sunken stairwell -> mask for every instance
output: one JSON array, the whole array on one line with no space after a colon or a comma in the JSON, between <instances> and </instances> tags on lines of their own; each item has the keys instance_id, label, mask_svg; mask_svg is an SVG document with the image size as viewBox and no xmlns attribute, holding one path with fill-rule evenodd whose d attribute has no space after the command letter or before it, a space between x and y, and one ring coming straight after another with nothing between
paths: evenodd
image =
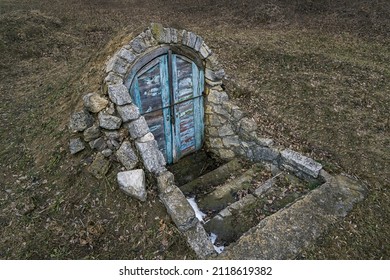
<instances>
[{"instance_id":1,"label":"sunken stairwell","mask_svg":"<svg viewBox=\"0 0 390 280\"><path fill-rule=\"evenodd\" d=\"M177 178L172 184L180 185L176 192L181 194L182 204L191 205L194 219L192 233L184 232L191 246L199 256L210 258L239 259L288 259L296 257L298 253L316 239L322 233L339 217L344 217L356 202L362 199L365 192L365 188L352 179L342 175L332 176L321 169L317 178L311 178L298 173L294 173L285 167L267 163L256 163L236 158L216 168L216 164L209 164L208 168L203 168L208 160L199 161L199 154L197 160L191 162L191 156L187 158L183 168L182 162L170 168ZM188 166L193 170L192 175L189 171ZM171 181L175 180L172 175Z\"/></svg>"}]
</instances>

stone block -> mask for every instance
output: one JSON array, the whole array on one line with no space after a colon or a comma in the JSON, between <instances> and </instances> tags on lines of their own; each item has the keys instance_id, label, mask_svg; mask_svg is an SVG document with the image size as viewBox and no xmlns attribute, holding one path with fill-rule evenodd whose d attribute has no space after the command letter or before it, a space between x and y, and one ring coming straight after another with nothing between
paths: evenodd
<instances>
[{"instance_id":1,"label":"stone block","mask_svg":"<svg viewBox=\"0 0 390 280\"><path fill-rule=\"evenodd\" d=\"M84 144L80 138L76 138L74 139L70 139L69 146L70 153L72 154L72 155L77 153L85 149L85 148Z\"/></svg>"},{"instance_id":2,"label":"stone block","mask_svg":"<svg viewBox=\"0 0 390 280\"><path fill-rule=\"evenodd\" d=\"M203 59L205 59L209 57L212 53L212 52L208 46L203 42L202 43L202 44L199 50L200 53Z\"/></svg>"},{"instance_id":3,"label":"stone block","mask_svg":"<svg viewBox=\"0 0 390 280\"><path fill-rule=\"evenodd\" d=\"M171 172L167 171L165 172L164 172L157 177L157 184L159 192L159 193L164 194L168 194L173 191L176 188L174 180L174 176Z\"/></svg>"},{"instance_id":4,"label":"stone block","mask_svg":"<svg viewBox=\"0 0 390 280\"><path fill-rule=\"evenodd\" d=\"M218 133L220 137L231 136L235 134L231 125L230 124L226 124L224 125L218 129Z\"/></svg>"},{"instance_id":5,"label":"stone block","mask_svg":"<svg viewBox=\"0 0 390 280\"><path fill-rule=\"evenodd\" d=\"M122 105L131 104L132 102L130 95L127 88L122 84L117 84L115 85L108 85L108 94L111 101L117 105Z\"/></svg>"},{"instance_id":6,"label":"stone block","mask_svg":"<svg viewBox=\"0 0 390 280\"><path fill-rule=\"evenodd\" d=\"M182 39L182 43L187 46L193 49L195 48L195 44L197 39L197 36L192 32L186 31L184 30Z\"/></svg>"},{"instance_id":7,"label":"stone block","mask_svg":"<svg viewBox=\"0 0 390 280\"><path fill-rule=\"evenodd\" d=\"M145 173L142 169L138 169L136 170L127 171L123 172L119 172L117 175L117 179L120 189L124 191L127 194L142 201L146 201L147 196L146 189Z\"/></svg>"},{"instance_id":8,"label":"stone block","mask_svg":"<svg viewBox=\"0 0 390 280\"><path fill-rule=\"evenodd\" d=\"M104 156L104 157L108 158L109 157L113 154L113 151L110 149L105 149L102 151L101 152Z\"/></svg>"},{"instance_id":9,"label":"stone block","mask_svg":"<svg viewBox=\"0 0 390 280\"><path fill-rule=\"evenodd\" d=\"M164 157L161 152L158 148L157 142L155 140L143 143L139 142L136 142L136 146L138 150L143 162L145 167L148 171L153 173L157 173L157 174L165 170L165 161Z\"/></svg>"},{"instance_id":10,"label":"stone block","mask_svg":"<svg viewBox=\"0 0 390 280\"><path fill-rule=\"evenodd\" d=\"M123 141L122 145L120 147L117 151L116 153L116 157L121 164L128 170L135 168L139 161L137 156L132 147L129 141Z\"/></svg>"},{"instance_id":11,"label":"stone block","mask_svg":"<svg viewBox=\"0 0 390 280\"><path fill-rule=\"evenodd\" d=\"M188 230L183 233L186 237L189 245L194 251L199 258L204 259L211 256L216 255L216 253L213 245L208 235L201 224L198 221L195 226Z\"/></svg>"},{"instance_id":12,"label":"stone block","mask_svg":"<svg viewBox=\"0 0 390 280\"><path fill-rule=\"evenodd\" d=\"M289 149L288 149L281 151L281 162L282 166L288 169L291 167L298 170L303 172L313 177L313 178L317 178L319 173L322 168L322 165L312 159L302 155L302 154L296 152Z\"/></svg>"},{"instance_id":13,"label":"stone block","mask_svg":"<svg viewBox=\"0 0 390 280\"><path fill-rule=\"evenodd\" d=\"M207 96L207 101L217 105L221 105L222 104L229 101L229 98L225 91L219 91L211 89L208 95Z\"/></svg>"},{"instance_id":14,"label":"stone block","mask_svg":"<svg viewBox=\"0 0 390 280\"><path fill-rule=\"evenodd\" d=\"M257 126L256 122L252 119L250 119L246 117L243 117L239 123L239 130L241 134L249 134L257 130Z\"/></svg>"},{"instance_id":15,"label":"stone block","mask_svg":"<svg viewBox=\"0 0 390 280\"><path fill-rule=\"evenodd\" d=\"M222 138L223 145L227 148L234 147L239 147L241 144L241 142L238 136L236 135L232 136L227 136Z\"/></svg>"},{"instance_id":16,"label":"stone block","mask_svg":"<svg viewBox=\"0 0 390 280\"><path fill-rule=\"evenodd\" d=\"M219 81L223 79L225 75L225 71L222 69L220 69L216 71L206 68L205 71L205 78L211 81Z\"/></svg>"},{"instance_id":17,"label":"stone block","mask_svg":"<svg viewBox=\"0 0 390 280\"><path fill-rule=\"evenodd\" d=\"M72 131L76 131L80 132L83 131L94 124L94 118L86 111L80 111L72 114L70 119L69 128Z\"/></svg>"},{"instance_id":18,"label":"stone block","mask_svg":"<svg viewBox=\"0 0 390 280\"><path fill-rule=\"evenodd\" d=\"M223 143L221 139L219 138L211 138L209 139L210 143L210 147L213 148L223 148Z\"/></svg>"},{"instance_id":19,"label":"stone block","mask_svg":"<svg viewBox=\"0 0 390 280\"><path fill-rule=\"evenodd\" d=\"M128 69L129 69L130 65L127 61L123 59L116 55L114 55L108 62L106 68L106 73L113 72L117 75L122 76L122 77L126 74Z\"/></svg>"},{"instance_id":20,"label":"stone block","mask_svg":"<svg viewBox=\"0 0 390 280\"><path fill-rule=\"evenodd\" d=\"M199 36L198 35L194 46L195 51L199 52L201 48L203 43L203 39Z\"/></svg>"},{"instance_id":21,"label":"stone block","mask_svg":"<svg viewBox=\"0 0 390 280\"><path fill-rule=\"evenodd\" d=\"M123 122L126 122L138 119L140 115L138 107L132 104L128 104L130 105L118 106L117 105L117 110L122 119Z\"/></svg>"},{"instance_id":22,"label":"stone block","mask_svg":"<svg viewBox=\"0 0 390 280\"><path fill-rule=\"evenodd\" d=\"M170 192L165 194L160 193L160 198L166 208L168 213L179 230L183 232L188 230L194 226L195 226L198 220L196 219L194 211L185 197L178 187L174 186L173 187Z\"/></svg>"},{"instance_id":23,"label":"stone block","mask_svg":"<svg viewBox=\"0 0 390 280\"><path fill-rule=\"evenodd\" d=\"M136 141L139 142L143 143L155 140L155 139L154 135L150 132L149 132L143 136L142 137L137 139Z\"/></svg>"},{"instance_id":24,"label":"stone block","mask_svg":"<svg viewBox=\"0 0 390 280\"><path fill-rule=\"evenodd\" d=\"M118 56L123 59L129 63L131 63L135 60L136 56L132 52L125 48L121 48L118 52Z\"/></svg>"},{"instance_id":25,"label":"stone block","mask_svg":"<svg viewBox=\"0 0 390 280\"><path fill-rule=\"evenodd\" d=\"M130 45L133 51L138 54L143 53L148 47L142 37L142 36L139 35L130 42Z\"/></svg>"},{"instance_id":26,"label":"stone block","mask_svg":"<svg viewBox=\"0 0 390 280\"><path fill-rule=\"evenodd\" d=\"M229 160L234 158L235 156L235 154L233 150L229 149L220 149L219 151L219 155L221 159L225 160Z\"/></svg>"},{"instance_id":27,"label":"stone block","mask_svg":"<svg viewBox=\"0 0 390 280\"><path fill-rule=\"evenodd\" d=\"M257 162L267 161L270 162L276 162L278 159L280 155L279 151L276 150L268 147L264 147L255 145L251 149L253 157L252 160L256 161Z\"/></svg>"},{"instance_id":28,"label":"stone block","mask_svg":"<svg viewBox=\"0 0 390 280\"><path fill-rule=\"evenodd\" d=\"M119 129L121 125L122 121L119 117L114 116L101 112L98 114L98 118L100 127L110 130L112 130Z\"/></svg>"},{"instance_id":29,"label":"stone block","mask_svg":"<svg viewBox=\"0 0 390 280\"><path fill-rule=\"evenodd\" d=\"M101 133L101 132L98 125L94 124L96 125L94 125L90 127L85 130L84 129L83 136L85 141L88 142L89 142L100 137Z\"/></svg>"},{"instance_id":30,"label":"stone block","mask_svg":"<svg viewBox=\"0 0 390 280\"><path fill-rule=\"evenodd\" d=\"M116 72L109 72L107 76L105 77L104 82L108 85L119 84L123 84L123 78L115 73ZM105 90L105 94L107 93Z\"/></svg>"},{"instance_id":31,"label":"stone block","mask_svg":"<svg viewBox=\"0 0 390 280\"><path fill-rule=\"evenodd\" d=\"M127 127L129 131L130 136L134 139L140 138L144 136L148 133L150 132L148 125L144 117L142 116L136 120L132 121L128 124L127 123Z\"/></svg>"},{"instance_id":32,"label":"stone block","mask_svg":"<svg viewBox=\"0 0 390 280\"><path fill-rule=\"evenodd\" d=\"M99 137L101 138L98 138L89 142L89 144L92 150L93 149L100 151L104 150L107 146L106 141L102 138L104 137Z\"/></svg>"},{"instance_id":33,"label":"stone block","mask_svg":"<svg viewBox=\"0 0 390 280\"><path fill-rule=\"evenodd\" d=\"M274 142L273 139L268 138L264 138L256 137L255 140L256 144L261 145L259 146L270 147L272 146Z\"/></svg>"},{"instance_id":34,"label":"stone block","mask_svg":"<svg viewBox=\"0 0 390 280\"><path fill-rule=\"evenodd\" d=\"M110 167L110 161L105 158L103 154L99 153L98 153L95 158L91 165L89 166L88 171L98 179L102 179L107 173Z\"/></svg>"},{"instance_id":35,"label":"stone block","mask_svg":"<svg viewBox=\"0 0 390 280\"><path fill-rule=\"evenodd\" d=\"M108 100L100 96L96 93L89 93L85 95L84 94L83 99L84 107L89 111L94 113L98 113L108 105Z\"/></svg>"}]
</instances>

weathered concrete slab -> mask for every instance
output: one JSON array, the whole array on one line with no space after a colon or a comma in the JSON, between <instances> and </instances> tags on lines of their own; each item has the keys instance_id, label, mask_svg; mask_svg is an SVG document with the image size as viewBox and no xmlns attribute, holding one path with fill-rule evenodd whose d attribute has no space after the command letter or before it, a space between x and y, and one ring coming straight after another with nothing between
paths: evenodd
<instances>
[{"instance_id":1,"label":"weathered concrete slab","mask_svg":"<svg viewBox=\"0 0 390 280\"><path fill-rule=\"evenodd\" d=\"M215 249L202 225L198 222L197 222L195 226L184 232L184 234L187 238L187 241L190 246L195 252L199 258L204 259L211 256L216 255Z\"/></svg>"},{"instance_id":2,"label":"weathered concrete slab","mask_svg":"<svg viewBox=\"0 0 390 280\"><path fill-rule=\"evenodd\" d=\"M365 196L367 191L365 187L356 181L344 176L338 175L311 192L302 199L298 201L289 207L278 212L262 220L259 224L248 231L235 243L231 245L218 257L222 259L292 259L301 251L312 243L328 229L330 225L338 219L346 216L356 203L362 200Z\"/></svg>"},{"instance_id":3,"label":"weathered concrete slab","mask_svg":"<svg viewBox=\"0 0 390 280\"><path fill-rule=\"evenodd\" d=\"M238 191L249 187L252 180L263 166L256 164L251 168L242 174L242 175L219 187L214 191L203 198L198 202L199 206L203 211L216 210L221 210L226 207L230 203L236 202L232 194Z\"/></svg>"},{"instance_id":4,"label":"weathered concrete slab","mask_svg":"<svg viewBox=\"0 0 390 280\"><path fill-rule=\"evenodd\" d=\"M216 186L222 184L233 175L237 174L242 167L242 163L237 159L233 159L233 160L204 175L199 177L192 181L180 187L181 190L185 193L195 193L204 189L210 186Z\"/></svg>"}]
</instances>

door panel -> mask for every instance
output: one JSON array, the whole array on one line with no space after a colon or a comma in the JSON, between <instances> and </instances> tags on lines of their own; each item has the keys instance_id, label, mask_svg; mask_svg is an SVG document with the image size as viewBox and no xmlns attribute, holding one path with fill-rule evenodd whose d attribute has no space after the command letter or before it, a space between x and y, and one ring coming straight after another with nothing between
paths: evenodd
<instances>
[{"instance_id":1,"label":"door panel","mask_svg":"<svg viewBox=\"0 0 390 280\"><path fill-rule=\"evenodd\" d=\"M164 155L168 163L172 163L178 160L182 157L201 148L203 140L203 115L204 115L202 91L203 87L203 74L193 62L185 57L173 54L157 57L143 67L135 76L130 88L131 93L134 101L139 108L141 113L145 118L151 131L154 135L160 149Z\"/></svg>"}]
</instances>

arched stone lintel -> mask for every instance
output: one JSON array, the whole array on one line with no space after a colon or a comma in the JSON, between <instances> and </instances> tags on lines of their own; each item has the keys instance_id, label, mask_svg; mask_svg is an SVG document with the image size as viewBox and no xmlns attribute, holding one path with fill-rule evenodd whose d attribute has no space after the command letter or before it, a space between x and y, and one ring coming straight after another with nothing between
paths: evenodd
<instances>
[{"instance_id":1,"label":"arched stone lintel","mask_svg":"<svg viewBox=\"0 0 390 280\"><path fill-rule=\"evenodd\" d=\"M184 30L179 30L172 28L164 28L161 24L152 23L150 27L129 42L113 55L107 63L106 68L105 89L112 84L123 84L129 86L133 77L140 67L154 58L165 53L170 49L174 52L176 52L189 58L204 70L205 76L205 82L208 87L218 86L222 84L222 80L225 74L224 70L220 67L216 56L205 43L201 37L192 32Z\"/></svg>"}]
</instances>

